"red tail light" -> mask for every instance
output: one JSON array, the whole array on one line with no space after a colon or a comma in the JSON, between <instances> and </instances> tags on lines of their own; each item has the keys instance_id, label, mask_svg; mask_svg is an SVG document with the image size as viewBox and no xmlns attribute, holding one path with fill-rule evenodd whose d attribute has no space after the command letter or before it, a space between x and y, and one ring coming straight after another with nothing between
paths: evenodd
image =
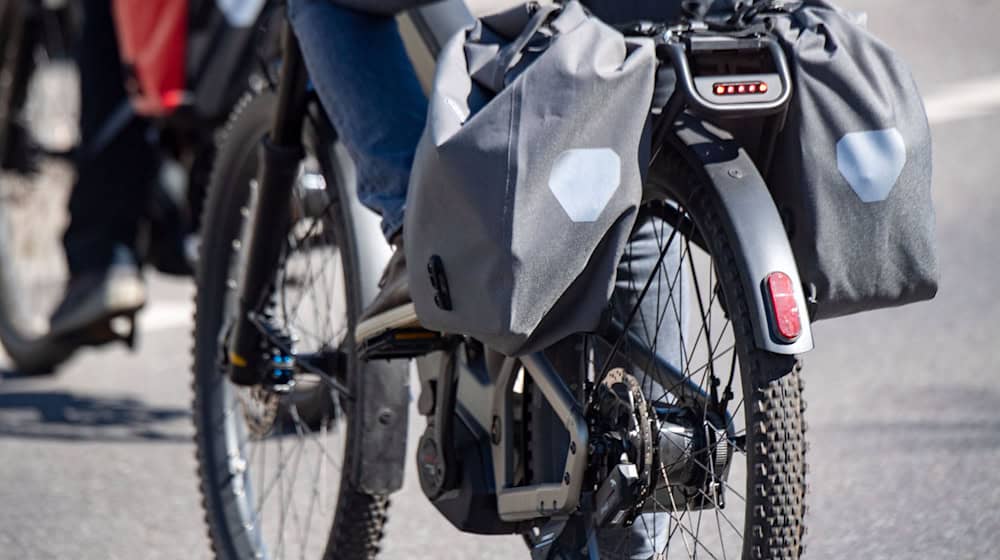
<instances>
[{"instance_id":1,"label":"red tail light","mask_svg":"<svg viewBox=\"0 0 1000 560\"><path fill-rule=\"evenodd\" d=\"M760 81L753 81L751 82L719 83L713 84L713 90L715 94L720 96L727 95L738 95L763 94L768 91L768 86L766 82Z\"/></svg>"},{"instance_id":2,"label":"red tail light","mask_svg":"<svg viewBox=\"0 0 1000 560\"><path fill-rule=\"evenodd\" d=\"M770 298L770 302L778 334L788 342L793 342L801 335L802 325L799 308L795 297L794 286L790 277L782 272L775 272L767 275L766 282Z\"/></svg>"}]
</instances>

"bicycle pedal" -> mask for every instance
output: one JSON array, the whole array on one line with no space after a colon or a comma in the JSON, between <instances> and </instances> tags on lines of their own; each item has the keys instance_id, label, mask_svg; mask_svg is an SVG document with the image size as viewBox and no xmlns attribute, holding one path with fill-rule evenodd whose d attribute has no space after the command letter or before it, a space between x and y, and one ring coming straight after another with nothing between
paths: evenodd
<instances>
[{"instance_id":1,"label":"bicycle pedal","mask_svg":"<svg viewBox=\"0 0 1000 560\"><path fill-rule=\"evenodd\" d=\"M109 328L118 340L122 341L130 350L135 350L137 338L137 327L135 314L131 315L123 315L115 317L109 320Z\"/></svg>"},{"instance_id":2,"label":"bicycle pedal","mask_svg":"<svg viewBox=\"0 0 1000 560\"><path fill-rule=\"evenodd\" d=\"M446 340L440 333L420 328L401 328L388 330L362 341L359 348L359 357L363 360L368 361L382 359L408 359L418 357L434 351L444 349L446 345Z\"/></svg>"},{"instance_id":3,"label":"bicycle pedal","mask_svg":"<svg viewBox=\"0 0 1000 560\"><path fill-rule=\"evenodd\" d=\"M108 318L102 321L97 322L75 333L69 334L65 338L80 346L99 346L118 341L123 342L130 350L134 350L136 345L136 321L135 316L126 314Z\"/></svg>"}]
</instances>

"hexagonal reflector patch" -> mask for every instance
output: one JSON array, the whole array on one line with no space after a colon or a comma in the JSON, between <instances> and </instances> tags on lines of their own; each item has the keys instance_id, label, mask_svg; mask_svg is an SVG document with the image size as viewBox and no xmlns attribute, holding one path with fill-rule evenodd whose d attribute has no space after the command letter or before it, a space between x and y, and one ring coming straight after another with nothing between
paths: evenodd
<instances>
[{"instance_id":1,"label":"hexagonal reflector patch","mask_svg":"<svg viewBox=\"0 0 1000 560\"><path fill-rule=\"evenodd\" d=\"M904 139L896 128L882 130L858 132L846 134L837 144L837 162L839 171L862 201L867 203L883 201L887 198L897 181L906 161L906 148Z\"/></svg>"},{"instance_id":2,"label":"hexagonal reflector patch","mask_svg":"<svg viewBox=\"0 0 1000 560\"><path fill-rule=\"evenodd\" d=\"M573 222L591 222L596 221L610 200L620 183L621 171L621 159L615 151L609 148L573 149L565 151L557 157L550 173L548 184L550 189L562 207Z\"/></svg>"}]
</instances>

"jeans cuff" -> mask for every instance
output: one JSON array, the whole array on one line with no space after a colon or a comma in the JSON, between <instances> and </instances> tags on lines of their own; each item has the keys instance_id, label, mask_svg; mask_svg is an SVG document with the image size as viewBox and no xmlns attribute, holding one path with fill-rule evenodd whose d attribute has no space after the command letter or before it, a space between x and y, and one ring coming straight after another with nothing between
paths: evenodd
<instances>
[{"instance_id":1,"label":"jeans cuff","mask_svg":"<svg viewBox=\"0 0 1000 560\"><path fill-rule=\"evenodd\" d=\"M381 227L386 240L391 242L394 237L402 231L404 219L404 213L398 213L391 217L383 216Z\"/></svg>"}]
</instances>

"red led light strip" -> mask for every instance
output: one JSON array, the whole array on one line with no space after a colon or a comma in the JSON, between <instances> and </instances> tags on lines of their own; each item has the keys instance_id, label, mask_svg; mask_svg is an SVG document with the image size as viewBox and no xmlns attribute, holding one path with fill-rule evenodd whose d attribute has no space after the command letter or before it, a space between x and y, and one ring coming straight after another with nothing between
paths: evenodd
<instances>
[{"instance_id":1,"label":"red led light strip","mask_svg":"<svg viewBox=\"0 0 1000 560\"><path fill-rule=\"evenodd\" d=\"M768 90L768 86L766 82L759 81L755 82L729 83L717 83L713 85L713 90L715 94L720 96L735 95L765 94Z\"/></svg>"}]
</instances>

